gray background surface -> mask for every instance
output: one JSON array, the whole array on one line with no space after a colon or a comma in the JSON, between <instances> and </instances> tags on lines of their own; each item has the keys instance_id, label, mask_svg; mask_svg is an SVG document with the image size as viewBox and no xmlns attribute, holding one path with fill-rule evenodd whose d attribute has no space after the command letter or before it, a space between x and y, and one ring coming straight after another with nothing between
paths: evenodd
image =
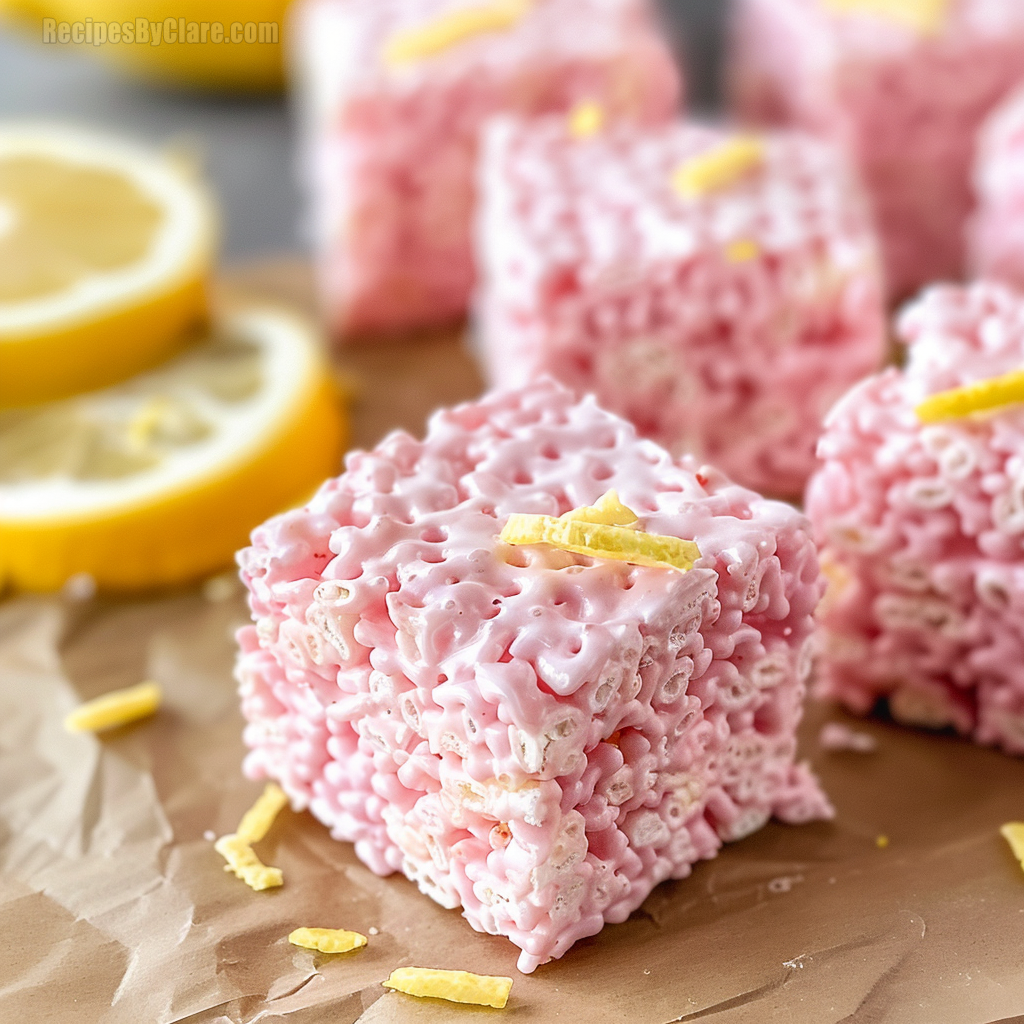
<instances>
[{"instance_id":1,"label":"gray background surface","mask_svg":"<svg viewBox=\"0 0 1024 1024\"><path fill-rule=\"evenodd\" d=\"M230 260L275 253L302 251L301 198L295 183L292 149L292 126L287 100L213 97L155 89L123 76L76 47L45 46L24 35L0 27L0 118L49 118L112 129L129 136L156 143L176 142L199 153L224 209L224 255ZM692 106L707 110L716 102L726 0L661 0L676 47L686 63Z\"/></svg>"}]
</instances>

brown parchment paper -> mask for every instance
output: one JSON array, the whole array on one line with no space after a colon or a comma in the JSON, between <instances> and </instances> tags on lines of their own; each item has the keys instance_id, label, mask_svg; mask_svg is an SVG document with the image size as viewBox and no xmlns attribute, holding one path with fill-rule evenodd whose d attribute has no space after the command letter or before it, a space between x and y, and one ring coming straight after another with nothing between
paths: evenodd
<instances>
[{"instance_id":1,"label":"brown parchment paper","mask_svg":"<svg viewBox=\"0 0 1024 1024\"><path fill-rule=\"evenodd\" d=\"M223 871L211 839L232 829L262 787L241 778L241 725L231 675L234 629L247 617L241 593L215 602L195 591L125 603L16 597L0 604L0 1022L68 1021L148 1024L280 1021L290 1024L467 1021L500 1015L516 1024L705 1021L714 1024L873 1022L983 1024L1024 1018L1024 873L996 831L1005 820L1024 819L1024 763L947 736L921 734L881 722L855 723L830 707L809 708L802 744L839 809L835 822L794 828L773 824L696 868L690 880L660 886L637 913L526 978L515 971L516 951L507 940L475 934L456 911L441 910L403 878L377 879L308 815L284 811L258 849L265 861L284 869L285 887L257 894ZM430 408L478 393L481 384L454 331L430 339L343 350L337 364L355 386L355 442L366 446L397 424L419 431ZM505 1011L459 1007L385 992L379 983L402 964L456 968L515 977L511 1000ZM100 737L66 735L60 720L79 701L147 677L163 683L167 704L154 719ZM299 925L352 928L371 935L368 949L335 958L291 947L286 935ZM240 275L261 296L278 294L309 305L308 277L301 267L265 266ZM822 722L847 721L878 738L874 754L825 753L816 741Z\"/></svg>"}]
</instances>

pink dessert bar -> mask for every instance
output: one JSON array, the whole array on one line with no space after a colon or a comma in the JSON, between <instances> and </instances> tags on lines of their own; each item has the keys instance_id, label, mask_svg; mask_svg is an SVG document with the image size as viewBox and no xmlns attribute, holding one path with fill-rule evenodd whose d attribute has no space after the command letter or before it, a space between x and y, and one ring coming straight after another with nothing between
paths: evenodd
<instances>
[{"instance_id":1,"label":"pink dessert bar","mask_svg":"<svg viewBox=\"0 0 1024 1024\"><path fill-rule=\"evenodd\" d=\"M910 347L906 370L890 368L855 387L831 412L818 451L825 464L809 484L806 506L823 549L821 558L833 582L822 606L819 692L865 714L884 698L893 717L908 724L947 727L1020 755L1024 748L1024 404L1007 405L987 413L930 421L917 407L927 397L1019 369L1024 361L1024 299L1001 285L982 283L969 288L935 287L904 312L899 322L899 338Z\"/></svg>"},{"instance_id":2,"label":"pink dessert bar","mask_svg":"<svg viewBox=\"0 0 1024 1024\"><path fill-rule=\"evenodd\" d=\"M763 498L637 437L632 426L547 379L521 391L498 393L432 416L425 441L394 432L373 451L351 454L344 474L326 483L307 507L268 521L239 556L256 623L241 630L238 666L250 776L277 778L297 807L308 807L376 873L403 872L444 907L459 907L475 930L508 936L522 951L518 966L527 973L611 922L622 922L661 880L688 876L694 863L761 827L771 815L798 823L832 813L811 774L794 760L813 614L823 586L808 523L793 507ZM639 517L632 531L695 541L701 553L690 572L571 554L558 546L504 544L498 537L512 513L558 516L594 503L611 488Z\"/></svg>"},{"instance_id":3,"label":"pink dessert bar","mask_svg":"<svg viewBox=\"0 0 1024 1024\"><path fill-rule=\"evenodd\" d=\"M734 34L733 91L740 114L756 123L801 125L840 141L850 148L868 186L882 237L890 295L901 298L929 281L962 277L965 258L965 223L972 206L970 175L977 130L988 113L1024 75L1024 4L1019 0L740 0Z\"/></svg>"},{"instance_id":4,"label":"pink dessert bar","mask_svg":"<svg viewBox=\"0 0 1024 1024\"><path fill-rule=\"evenodd\" d=\"M489 376L495 382L521 383L548 371L579 393L593 392L603 406L631 420L639 431L676 453L691 453L714 464L741 484L776 495L800 494L814 466L814 446L827 408L854 382L880 365L885 348L884 304L876 243L865 201L837 149L799 132L750 139L710 127L680 123L649 129L620 125L579 139L563 117L530 120L498 119L485 132L478 253L482 286L477 305L478 335Z\"/></svg>"},{"instance_id":5,"label":"pink dessert bar","mask_svg":"<svg viewBox=\"0 0 1024 1024\"><path fill-rule=\"evenodd\" d=\"M474 278L470 236L478 133L483 122L498 110L529 114L571 110L577 103L598 102L613 116L658 123L677 109L681 88L679 74L646 0L319 0L302 0L296 8L296 69L304 101L306 173L313 197L313 223L322 296L333 327L342 335L390 331L450 321L465 314Z\"/></svg>"},{"instance_id":6,"label":"pink dessert bar","mask_svg":"<svg viewBox=\"0 0 1024 1024\"><path fill-rule=\"evenodd\" d=\"M971 231L972 268L979 277L1006 281L1024 289L1024 89L1018 89L992 114L982 130L975 170L975 185L979 200Z\"/></svg>"}]
</instances>

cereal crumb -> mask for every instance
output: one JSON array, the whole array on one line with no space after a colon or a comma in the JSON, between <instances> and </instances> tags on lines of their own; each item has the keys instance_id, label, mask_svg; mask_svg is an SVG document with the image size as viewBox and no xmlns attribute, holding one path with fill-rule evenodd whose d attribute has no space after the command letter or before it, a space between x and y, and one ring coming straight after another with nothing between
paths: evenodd
<instances>
[{"instance_id":1,"label":"cereal crumb","mask_svg":"<svg viewBox=\"0 0 1024 1024\"><path fill-rule=\"evenodd\" d=\"M203 597L210 603L222 603L231 599L241 592L240 582L235 572L226 572L210 578L205 581L202 588Z\"/></svg>"},{"instance_id":2,"label":"cereal crumb","mask_svg":"<svg viewBox=\"0 0 1024 1024\"><path fill-rule=\"evenodd\" d=\"M877 749L877 740L869 733L857 731L841 723L831 722L823 726L819 735L819 743L823 749L830 751L848 751L860 753L871 753Z\"/></svg>"},{"instance_id":3,"label":"cereal crumb","mask_svg":"<svg viewBox=\"0 0 1024 1024\"><path fill-rule=\"evenodd\" d=\"M87 602L95 596L97 588L95 580L90 574L82 572L69 577L62 588L61 593L65 599L75 602Z\"/></svg>"}]
</instances>

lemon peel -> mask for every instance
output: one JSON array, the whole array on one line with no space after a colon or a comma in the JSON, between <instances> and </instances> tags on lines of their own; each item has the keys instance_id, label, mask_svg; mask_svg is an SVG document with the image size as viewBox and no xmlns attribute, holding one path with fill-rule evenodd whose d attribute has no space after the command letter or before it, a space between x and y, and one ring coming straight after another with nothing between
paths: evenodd
<instances>
[{"instance_id":1,"label":"lemon peel","mask_svg":"<svg viewBox=\"0 0 1024 1024\"><path fill-rule=\"evenodd\" d=\"M227 862L225 868L257 892L283 885L283 872L278 868L264 865L252 848L252 844L264 838L279 812L287 804L287 797L276 783L270 782L265 787L261 795L243 816L235 833L225 835L216 841L215 849Z\"/></svg>"},{"instance_id":2,"label":"lemon peel","mask_svg":"<svg viewBox=\"0 0 1024 1024\"><path fill-rule=\"evenodd\" d=\"M579 521L616 526L630 526L638 522L638 516L620 501L616 490L612 489L600 497L594 506L584 506L570 511L559 517L561 521Z\"/></svg>"},{"instance_id":3,"label":"lemon peel","mask_svg":"<svg viewBox=\"0 0 1024 1024\"><path fill-rule=\"evenodd\" d=\"M569 114L569 133L573 138L582 139L595 136L602 130L605 120L604 108L598 103L591 101L578 103Z\"/></svg>"},{"instance_id":4,"label":"lemon peel","mask_svg":"<svg viewBox=\"0 0 1024 1024\"><path fill-rule=\"evenodd\" d=\"M931 395L915 407L915 412L921 422L930 423L965 417L975 413L991 411L1015 404L1024 403L1024 370L1015 370L999 376L971 384L951 389Z\"/></svg>"},{"instance_id":5,"label":"lemon peel","mask_svg":"<svg viewBox=\"0 0 1024 1024\"><path fill-rule=\"evenodd\" d=\"M947 22L950 8L950 0L821 0L825 9L838 14L868 14L903 26L923 35L935 35L940 33Z\"/></svg>"},{"instance_id":6,"label":"lemon peel","mask_svg":"<svg viewBox=\"0 0 1024 1024\"><path fill-rule=\"evenodd\" d=\"M760 247L756 241L749 239L740 239L729 243L726 247L725 252L728 262L736 264L745 263L757 258L761 252Z\"/></svg>"},{"instance_id":7,"label":"lemon peel","mask_svg":"<svg viewBox=\"0 0 1024 1024\"><path fill-rule=\"evenodd\" d=\"M134 686L107 693L83 704L67 715L64 720L64 728L70 732L102 731L122 726L152 715L158 710L162 699L161 685L153 681L145 681Z\"/></svg>"},{"instance_id":8,"label":"lemon peel","mask_svg":"<svg viewBox=\"0 0 1024 1024\"><path fill-rule=\"evenodd\" d=\"M1014 856L1021 862L1022 869L1024 866L1024 823L1014 822L1004 824L1000 828L1000 833L1010 846Z\"/></svg>"},{"instance_id":9,"label":"lemon peel","mask_svg":"<svg viewBox=\"0 0 1024 1024\"><path fill-rule=\"evenodd\" d=\"M738 136L682 163L673 174L673 184L678 193L687 198L695 198L729 187L750 172L763 164L765 156L765 146L761 140L752 136Z\"/></svg>"},{"instance_id":10,"label":"lemon peel","mask_svg":"<svg viewBox=\"0 0 1024 1024\"><path fill-rule=\"evenodd\" d=\"M636 514L621 503L614 491L610 491L595 505L574 510L559 517L517 513L511 515L502 530L499 539L505 543L518 546L538 544L547 544L576 554L621 561L637 565L688 571L701 556L698 546L693 542L674 537L643 533L630 527L638 520Z\"/></svg>"},{"instance_id":11,"label":"lemon peel","mask_svg":"<svg viewBox=\"0 0 1024 1024\"><path fill-rule=\"evenodd\" d=\"M224 870L231 872L255 891L261 891L283 885L283 873L280 869L264 865L250 845L235 834L229 834L218 839L215 844L215 849L227 862Z\"/></svg>"},{"instance_id":12,"label":"lemon peel","mask_svg":"<svg viewBox=\"0 0 1024 1024\"><path fill-rule=\"evenodd\" d=\"M431 57L477 36L508 30L520 22L533 8L535 0L496 0L490 3L480 4L448 12L421 26L395 33L385 45L383 55L386 63L393 66L407 64Z\"/></svg>"},{"instance_id":13,"label":"lemon peel","mask_svg":"<svg viewBox=\"0 0 1024 1024\"><path fill-rule=\"evenodd\" d=\"M502 1008L506 1006L513 982L511 978L498 976L484 976L462 971L441 970L413 967L403 967L392 971L388 979L381 984L386 988L423 998L438 998L453 1002Z\"/></svg>"},{"instance_id":14,"label":"lemon peel","mask_svg":"<svg viewBox=\"0 0 1024 1024\"><path fill-rule=\"evenodd\" d=\"M244 814L236 831L236 835L244 842L251 844L259 841L264 838L279 813L288 803L287 796L277 783L271 782L266 784L263 792L251 808Z\"/></svg>"},{"instance_id":15,"label":"lemon peel","mask_svg":"<svg viewBox=\"0 0 1024 1024\"><path fill-rule=\"evenodd\" d=\"M366 946L368 942L367 937L361 933L339 929L331 929L302 927L294 930L288 935L288 941L293 945L325 953L341 953L350 952Z\"/></svg>"}]
</instances>

